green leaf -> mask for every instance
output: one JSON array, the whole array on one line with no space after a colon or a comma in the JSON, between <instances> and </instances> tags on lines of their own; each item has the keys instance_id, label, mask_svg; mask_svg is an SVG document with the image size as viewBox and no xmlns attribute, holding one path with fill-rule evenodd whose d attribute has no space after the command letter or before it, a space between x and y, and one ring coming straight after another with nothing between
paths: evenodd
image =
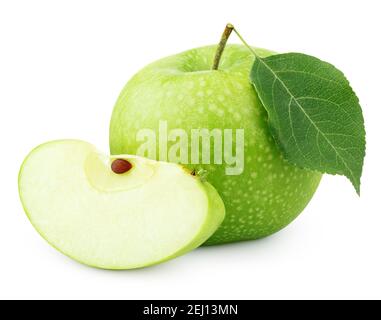
<instances>
[{"instance_id":1,"label":"green leaf","mask_svg":"<svg viewBox=\"0 0 381 320\"><path fill-rule=\"evenodd\" d=\"M351 88L343 73L330 64L314 57L298 53L286 53L263 58L256 57L250 76L252 82L264 106L268 113L270 129L275 140L280 147L286 159L297 166L326 173L345 175L353 184L358 194L360 194L360 183L365 153L365 134L364 121L361 108L357 97Z\"/></svg>"}]
</instances>

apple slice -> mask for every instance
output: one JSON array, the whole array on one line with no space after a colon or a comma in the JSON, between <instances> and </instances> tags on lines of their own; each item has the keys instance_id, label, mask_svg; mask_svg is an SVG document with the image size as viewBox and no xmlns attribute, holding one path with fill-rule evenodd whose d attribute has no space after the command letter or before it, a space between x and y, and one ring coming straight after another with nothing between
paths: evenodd
<instances>
[{"instance_id":1,"label":"apple slice","mask_svg":"<svg viewBox=\"0 0 381 320\"><path fill-rule=\"evenodd\" d=\"M143 267L159 263L178 256L198 247L212 235L221 223L225 213L224 204L216 191L213 187L179 165L155 161L128 155L108 157L102 155L91 145L85 142L74 140L63 140L50 142L39 146L29 154L22 166L19 179L20 198L31 222L39 233L54 247L66 255L84 264L105 269L129 269Z\"/></svg>"}]
</instances>

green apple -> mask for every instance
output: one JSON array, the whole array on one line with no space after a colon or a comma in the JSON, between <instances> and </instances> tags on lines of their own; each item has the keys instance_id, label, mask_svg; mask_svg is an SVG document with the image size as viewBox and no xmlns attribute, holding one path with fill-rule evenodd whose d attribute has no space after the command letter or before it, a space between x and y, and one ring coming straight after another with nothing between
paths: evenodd
<instances>
[{"instance_id":1,"label":"green apple","mask_svg":"<svg viewBox=\"0 0 381 320\"><path fill-rule=\"evenodd\" d=\"M180 128L190 134L194 128L244 130L244 164L242 172L237 175L228 175L226 169L231 165L227 162L194 164L189 158L182 162L189 167L206 172L206 178L217 190L225 203L226 217L222 225L206 244L210 245L265 237L283 228L299 215L311 199L321 180L321 174L293 166L283 158L269 131L266 112L249 80L249 73L254 61L253 55L246 47L239 45L228 45L223 53L219 69L211 71L217 46L211 46L194 49L154 62L140 71L130 80L121 93L117 102L112 116L110 130L110 148L112 154L130 153L137 154L142 143L138 138L141 130L147 128L160 133L160 123L165 122L170 130ZM166 152L161 150L158 142L156 153L146 154L152 159ZM259 56L270 56L272 52L261 49L255 49ZM195 151L189 147L189 154Z\"/></svg>"},{"instance_id":2,"label":"green apple","mask_svg":"<svg viewBox=\"0 0 381 320\"><path fill-rule=\"evenodd\" d=\"M22 166L19 179L19 187L20 195L25 211L36 230L54 247L66 255L84 264L105 269L129 269L143 267L159 263L183 254L199 246L211 236L222 222L225 212L223 202L213 187L180 165L153 161L148 159L127 155L112 157L102 155L91 145L85 142L73 140L64 140L46 143L38 147L29 154Z\"/></svg>"}]
</instances>

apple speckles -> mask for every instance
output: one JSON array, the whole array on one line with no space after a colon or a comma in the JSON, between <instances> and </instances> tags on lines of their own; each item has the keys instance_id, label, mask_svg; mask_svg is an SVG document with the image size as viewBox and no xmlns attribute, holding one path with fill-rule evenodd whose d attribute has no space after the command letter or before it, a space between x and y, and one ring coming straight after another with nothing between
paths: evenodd
<instances>
[{"instance_id":1,"label":"apple speckles","mask_svg":"<svg viewBox=\"0 0 381 320\"><path fill-rule=\"evenodd\" d=\"M225 100L225 96L221 95L218 95L217 99L219 100L217 101L224 102Z\"/></svg>"},{"instance_id":2,"label":"apple speckles","mask_svg":"<svg viewBox=\"0 0 381 320\"><path fill-rule=\"evenodd\" d=\"M230 96L233 94L231 90L227 89L224 90L225 95Z\"/></svg>"},{"instance_id":3,"label":"apple speckles","mask_svg":"<svg viewBox=\"0 0 381 320\"><path fill-rule=\"evenodd\" d=\"M187 98L187 103L191 106L195 106L196 102L194 98Z\"/></svg>"},{"instance_id":4,"label":"apple speckles","mask_svg":"<svg viewBox=\"0 0 381 320\"><path fill-rule=\"evenodd\" d=\"M238 204L242 201L239 199L235 199L231 202L233 202L233 204Z\"/></svg>"},{"instance_id":5,"label":"apple speckles","mask_svg":"<svg viewBox=\"0 0 381 320\"><path fill-rule=\"evenodd\" d=\"M213 104L210 104L208 107L208 108L211 112L215 112L217 109L218 111L218 109L217 105Z\"/></svg>"},{"instance_id":6,"label":"apple speckles","mask_svg":"<svg viewBox=\"0 0 381 320\"><path fill-rule=\"evenodd\" d=\"M242 224L248 223L247 222L247 220L242 217L238 219L238 222Z\"/></svg>"},{"instance_id":7,"label":"apple speckles","mask_svg":"<svg viewBox=\"0 0 381 320\"><path fill-rule=\"evenodd\" d=\"M195 83L193 81L189 81L188 83L187 81L186 87L188 90L192 90L195 86Z\"/></svg>"},{"instance_id":8,"label":"apple speckles","mask_svg":"<svg viewBox=\"0 0 381 320\"><path fill-rule=\"evenodd\" d=\"M200 98L204 97L205 93L202 91L198 91L196 95L198 95L196 96Z\"/></svg>"},{"instance_id":9,"label":"apple speckles","mask_svg":"<svg viewBox=\"0 0 381 320\"><path fill-rule=\"evenodd\" d=\"M230 181L228 180L224 180L222 183L223 186L226 187L230 185Z\"/></svg>"},{"instance_id":10,"label":"apple speckles","mask_svg":"<svg viewBox=\"0 0 381 320\"><path fill-rule=\"evenodd\" d=\"M235 112L235 111L233 107L229 107L228 110L228 111L230 114L234 114Z\"/></svg>"},{"instance_id":11,"label":"apple speckles","mask_svg":"<svg viewBox=\"0 0 381 320\"><path fill-rule=\"evenodd\" d=\"M241 121L242 118L240 114L238 113L234 113L233 116L234 120L237 121Z\"/></svg>"},{"instance_id":12,"label":"apple speckles","mask_svg":"<svg viewBox=\"0 0 381 320\"><path fill-rule=\"evenodd\" d=\"M220 117L224 117L225 113L222 109L218 109L217 112L217 116Z\"/></svg>"},{"instance_id":13,"label":"apple speckles","mask_svg":"<svg viewBox=\"0 0 381 320\"><path fill-rule=\"evenodd\" d=\"M233 180L232 182L231 180L231 184L232 186L236 186L238 183L238 181L237 180Z\"/></svg>"}]
</instances>

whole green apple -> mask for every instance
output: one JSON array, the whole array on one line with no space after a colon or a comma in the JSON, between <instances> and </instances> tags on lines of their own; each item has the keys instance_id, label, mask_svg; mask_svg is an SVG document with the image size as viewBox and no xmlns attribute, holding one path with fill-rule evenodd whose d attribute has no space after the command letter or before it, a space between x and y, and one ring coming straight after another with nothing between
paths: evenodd
<instances>
[{"instance_id":1,"label":"whole green apple","mask_svg":"<svg viewBox=\"0 0 381 320\"><path fill-rule=\"evenodd\" d=\"M239 45L228 45L223 53L218 70L211 70L217 46L211 46L194 49L162 59L147 66L131 79L121 93L115 107L111 121L110 134L110 148L112 154L135 154L140 152L142 145L142 134L142 129L147 129L157 133L153 141L154 152L147 152L147 157L184 163L190 168L202 173L221 195L226 207L226 218L217 231L205 244L210 245L260 238L273 234L287 225L299 215L309 202L317 188L321 179L321 174L293 166L284 159L269 130L266 112L249 80L249 73L254 61L253 55L246 47ZM212 135L210 141L214 138L211 150L211 161L192 161L194 153L199 153L199 144L195 151L193 142L185 145L188 151L174 160L170 157L166 158L172 144L183 145L185 140L178 141L163 131L163 122L167 126L166 130L180 130L192 136L194 129L214 130L219 129L231 134L236 150L229 150L226 144L223 152L224 160L217 156L215 147L220 141L218 135ZM244 132L244 141L241 152L238 145L239 132ZM261 49L255 49L259 56L270 56L272 52ZM168 143L167 149L163 147L163 140ZM237 170L229 171L235 165Z\"/></svg>"}]
</instances>

